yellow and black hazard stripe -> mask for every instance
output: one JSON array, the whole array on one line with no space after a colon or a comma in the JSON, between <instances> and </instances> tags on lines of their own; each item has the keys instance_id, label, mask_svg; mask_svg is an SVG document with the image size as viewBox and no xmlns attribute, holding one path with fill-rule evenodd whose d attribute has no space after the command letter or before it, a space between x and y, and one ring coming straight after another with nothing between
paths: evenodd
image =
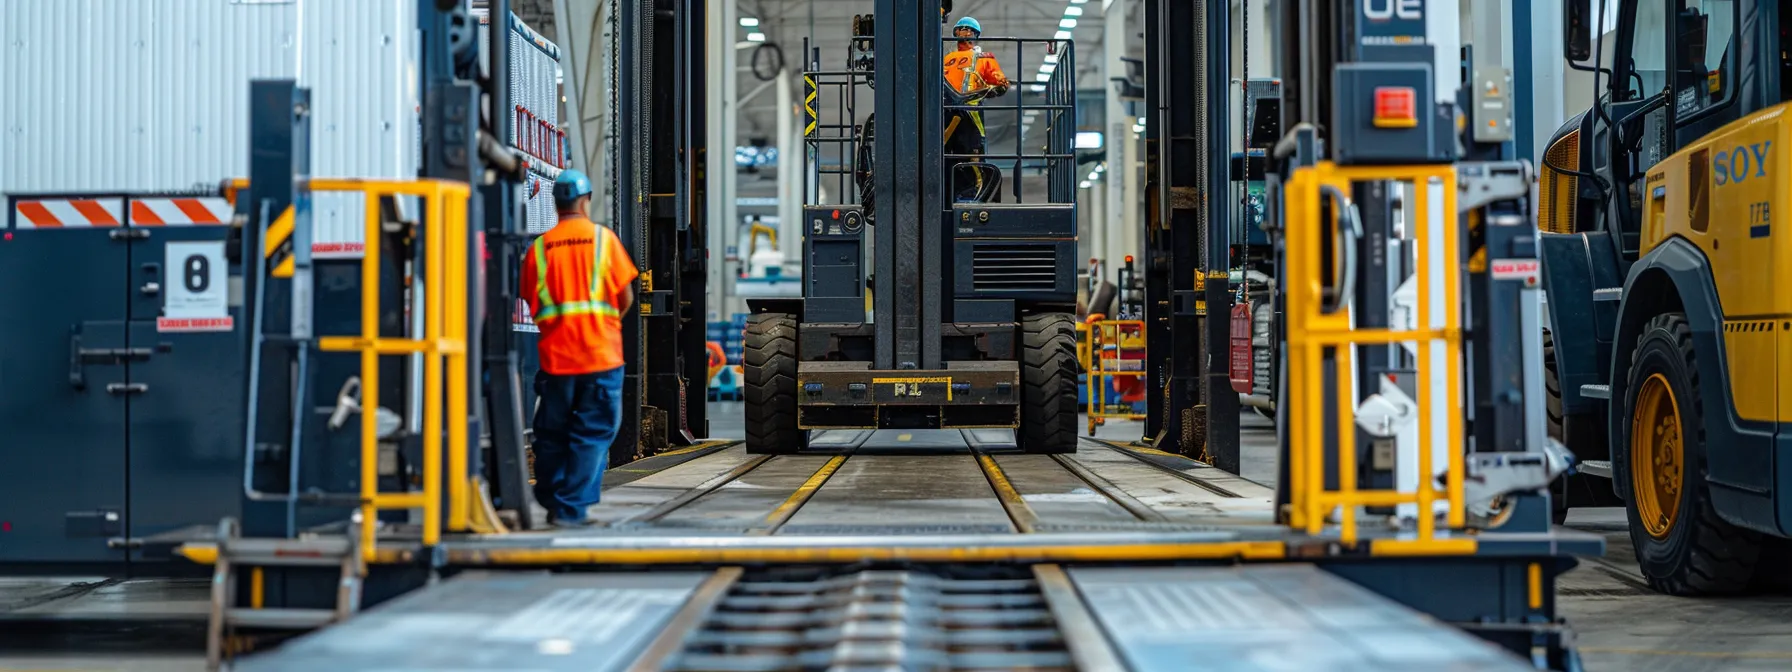
<instances>
[{"instance_id":1,"label":"yellow and black hazard stripe","mask_svg":"<svg viewBox=\"0 0 1792 672\"><path fill-rule=\"evenodd\" d=\"M270 276L278 278L292 278L295 261L294 257L293 240L295 209L294 205L288 205L266 230L264 237L264 258L271 269Z\"/></svg>"},{"instance_id":2,"label":"yellow and black hazard stripe","mask_svg":"<svg viewBox=\"0 0 1792 672\"><path fill-rule=\"evenodd\" d=\"M816 83L812 75L805 75L805 98L804 102L805 116L805 137L812 137L818 125L818 120L815 105L818 95Z\"/></svg>"}]
</instances>

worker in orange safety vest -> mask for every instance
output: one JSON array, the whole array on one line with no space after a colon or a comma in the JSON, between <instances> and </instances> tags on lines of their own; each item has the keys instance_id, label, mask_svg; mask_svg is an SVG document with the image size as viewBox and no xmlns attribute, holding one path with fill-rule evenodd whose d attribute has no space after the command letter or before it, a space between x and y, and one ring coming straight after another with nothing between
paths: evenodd
<instances>
[{"instance_id":1,"label":"worker in orange safety vest","mask_svg":"<svg viewBox=\"0 0 1792 672\"><path fill-rule=\"evenodd\" d=\"M955 50L945 55L943 75L949 86L963 95L989 88L989 96L998 97L1006 94L1011 83L1002 71L994 55L981 50L974 41L981 36L981 24L973 17L960 18L953 28L953 34L957 41ZM980 112L960 109L948 109L944 115L943 135L946 154L966 156L984 154L986 149L984 124ZM984 190L984 171L971 166L953 165L954 201L965 201ZM953 158L949 162L960 164L975 159Z\"/></svg>"},{"instance_id":2,"label":"worker in orange safety vest","mask_svg":"<svg viewBox=\"0 0 1792 672\"><path fill-rule=\"evenodd\" d=\"M586 509L599 501L602 478L620 422L624 371L621 319L633 306L637 268L616 234L586 217L592 194L591 181L579 170L562 170L552 189L560 222L534 240L522 261L520 292L525 295L540 335L538 346L540 368L534 382L539 401L533 423L534 497L548 512L550 524L562 527L590 526Z\"/></svg>"}]
</instances>

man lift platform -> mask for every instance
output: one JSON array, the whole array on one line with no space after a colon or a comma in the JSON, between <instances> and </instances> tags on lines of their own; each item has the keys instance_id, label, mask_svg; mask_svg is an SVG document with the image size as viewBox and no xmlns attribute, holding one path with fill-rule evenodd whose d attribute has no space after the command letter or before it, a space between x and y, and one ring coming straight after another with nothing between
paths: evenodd
<instances>
[{"instance_id":1,"label":"man lift platform","mask_svg":"<svg viewBox=\"0 0 1792 672\"><path fill-rule=\"evenodd\" d=\"M1029 453L1010 430L815 430L798 449L772 455L723 441L666 452L617 470L592 516L607 525L583 531L534 531L493 514L467 417L467 360L479 361L465 270L479 250L467 244L467 182L440 178L400 186L317 181L311 187L411 193L427 198L420 224L390 226L370 207L363 334L317 336L318 349L359 352L371 395L382 354L422 353L431 363L414 389L426 406L404 469L390 475L378 413L360 416L357 493L323 493L302 483L281 494L250 490L285 513L287 535L256 531L182 545L181 556L216 566L211 653L215 665L274 627L318 630L231 662L245 669L1188 669L1192 664L1220 669L1579 669L1568 629L1556 615L1554 583L1578 555L1603 552L1601 538L1550 527L1548 485L1566 466L1542 434L1539 349L1493 365L1463 347L1496 334L1526 339L1522 318L1465 323L1466 305L1535 317L1536 293L1458 275L1470 250L1528 229L1509 225L1526 197L1524 164L1457 162L1451 70L1437 67L1421 2L1411 1L1395 16L1336 15L1334 3L1293 3L1282 16L1286 35L1370 34L1378 38L1320 53L1289 78L1288 136L1275 148L1270 183L1283 328L1276 488L1266 488L1172 454L1079 438L1075 452ZM1222 4L1145 0L1155 128L1165 128L1170 218L1199 203L1189 161L1227 162L1224 151L1191 152L1190 137L1218 150L1225 143L1225 96L1201 94L1226 80L1227 10ZM1366 183L1410 190L1409 243L1417 258L1406 318L1372 320L1355 281ZM396 231L425 262L417 333L382 334L379 241ZM915 2L875 1L880 35L931 25ZM353 515L350 530L294 524L300 504L334 504ZM703 28L701 3L682 0L670 12L681 49ZM647 34L659 14L622 2L622 34ZM252 175L250 189L294 184L295 159ZM258 251L274 223L265 207L244 226L245 249ZM624 124L644 114L652 98L623 77ZM1409 354L1377 360L1400 371L1359 368L1360 353L1411 343ZM879 71L915 56L880 38L875 46ZM260 315L264 267L250 257L249 300ZM622 72L651 72L639 63L650 41L626 50ZM258 114L256 124L292 124L289 105ZM1386 382L1376 391L1346 383L1363 370ZM621 193L649 194L648 176L631 175ZM651 296L641 302L653 317L675 308ZM1191 348L1185 339L1151 339L1152 346ZM1313 124L1335 111L1323 138ZM1196 86L1170 79L1194 71Z\"/></svg>"}]
</instances>

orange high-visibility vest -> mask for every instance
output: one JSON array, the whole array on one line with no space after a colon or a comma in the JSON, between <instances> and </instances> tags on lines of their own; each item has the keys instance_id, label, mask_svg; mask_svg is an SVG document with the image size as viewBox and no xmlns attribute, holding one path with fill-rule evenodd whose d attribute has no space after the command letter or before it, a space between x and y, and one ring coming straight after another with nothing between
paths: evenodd
<instances>
[{"instance_id":1,"label":"orange high-visibility vest","mask_svg":"<svg viewBox=\"0 0 1792 672\"><path fill-rule=\"evenodd\" d=\"M621 315L616 306L639 272L615 233L583 216L570 216L534 240L524 258L520 289L527 299L540 334L538 349L541 369L553 375L573 375L606 371L624 366L621 338Z\"/></svg>"}]
</instances>

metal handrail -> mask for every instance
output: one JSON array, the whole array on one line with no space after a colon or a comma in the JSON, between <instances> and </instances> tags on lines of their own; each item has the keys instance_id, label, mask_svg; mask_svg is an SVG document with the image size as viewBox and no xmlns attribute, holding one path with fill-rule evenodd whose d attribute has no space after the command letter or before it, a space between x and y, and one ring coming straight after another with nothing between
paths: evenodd
<instances>
[{"instance_id":1,"label":"metal handrail","mask_svg":"<svg viewBox=\"0 0 1792 672\"><path fill-rule=\"evenodd\" d=\"M1144 357L1146 328L1143 320L1096 320L1086 324L1087 338L1080 349L1086 375L1088 430L1092 437L1097 426L1103 425L1106 418L1143 419L1146 414L1131 412L1110 412L1105 402L1106 386L1115 378L1144 378L1147 374ZM1138 368L1109 367L1110 362L1137 361ZM1126 360L1121 356L1128 350L1137 352L1140 356L1137 360ZM1114 357L1107 357L1106 349L1111 346L1114 350ZM1126 342L1129 338L1137 340L1130 344Z\"/></svg>"},{"instance_id":2,"label":"metal handrail","mask_svg":"<svg viewBox=\"0 0 1792 672\"><path fill-rule=\"evenodd\" d=\"M376 516L379 510L422 509L422 542L427 547L438 543L442 532L471 530L473 482L469 473L468 395L469 281L468 205L471 188L465 183L442 180L380 180L376 179L311 179L303 185L311 192L359 192L364 194L364 251L361 261L361 334L356 336L323 336L316 339L318 351L360 353L360 490L358 494L361 525L358 532L364 559L375 561ZM379 490L379 357L390 355L420 356L423 373L423 418L416 431L423 439L421 491L383 492ZM412 196L422 200L421 243L424 254L421 272L424 291L423 333L410 338L381 336L381 284L382 198ZM227 182L222 190L229 199L248 186L245 179ZM299 489L294 481L287 496L296 497ZM246 488L252 485L251 471L246 476ZM446 483L446 512L442 490Z\"/></svg>"},{"instance_id":3,"label":"metal handrail","mask_svg":"<svg viewBox=\"0 0 1792 672\"><path fill-rule=\"evenodd\" d=\"M942 109L1014 115L1017 122L1029 111L1044 112L1045 151L1026 152L1028 139L1040 132L1028 133L1017 124L1016 153L996 155L940 154L946 163L970 160L1013 162L999 168L1017 201L1028 202L1022 184L1022 172L1040 171L1047 175L1046 203L1073 203L1079 178L1074 150L1076 97L1074 41L1051 38L978 37L979 44L1015 44L1017 60L1024 63L1028 44L1039 45L1060 60L1048 81L1010 81L1017 94L1014 104L989 106L952 103L950 94L944 97ZM863 139L856 134L841 136L816 134L817 130L848 130L861 126L857 111L858 86L870 84L875 72L859 69L821 70L818 61L819 52L805 39L803 49L805 90L803 94L805 166L803 177L804 203L821 205L818 188L826 177L836 178L828 203L865 203L851 170L827 170L822 168L831 156L851 165ZM875 37L852 37L845 49L847 62L854 61L854 44L875 46ZM1028 103L1022 87L1043 87L1038 104ZM957 37L941 37L941 42L953 43ZM823 105L823 97L839 100Z\"/></svg>"},{"instance_id":4,"label":"metal handrail","mask_svg":"<svg viewBox=\"0 0 1792 672\"><path fill-rule=\"evenodd\" d=\"M1475 549L1473 538L1439 536L1435 503L1445 501L1447 529L1460 530L1465 526L1464 478L1465 474L1461 408L1462 329L1456 172L1453 165L1379 166L1341 166L1324 162L1294 170L1284 185L1286 302L1290 449L1289 460L1290 525L1315 535L1324 529L1329 512L1340 509L1338 531L1340 542L1353 545L1358 539L1358 507L1417 505L1417 535L1374 541L1376 553L1466 553ZM1416 256L1417 323L1414 329L1356 328L1348 305L1334 311L1325 295L1321 244L1331 233L1327 227L1350 225L1324 216L1323 195L1349 193L1352 183L1371 181L1405 182L1417 186L1413 213L1430 213L1433 188L1442 191L1441 217L1409 227L1419 252ZM1412 490L1358 488L1354 385L1335 384L1336 399L1326 400L1324 354L1332 349L1339 382L1350 380L1355 346L1416 343L1418 482ZM1442 405L1448 458L1443 491L1436 487L1432 451L1435 437L1431 414ZM1335 444L1329 445L1323 418L1326 402L1336 408ZM1338 488L1326 488L1327 447L1333 447ZM1442 346L1442 399L1427 381L1438 378L1436 348ZM1431 300L1441 292L1442 315L1435 315Z\"/></svg>"}]
</instances>

